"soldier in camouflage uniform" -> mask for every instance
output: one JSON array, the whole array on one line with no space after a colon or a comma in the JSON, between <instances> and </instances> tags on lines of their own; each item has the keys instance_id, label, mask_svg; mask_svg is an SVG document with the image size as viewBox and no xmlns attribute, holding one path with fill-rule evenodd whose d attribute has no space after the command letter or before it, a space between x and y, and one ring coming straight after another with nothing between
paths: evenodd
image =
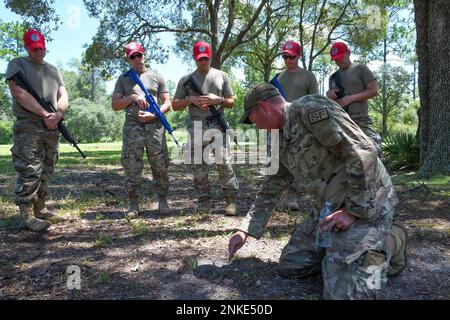
<instances>
[{"instance_id":1,"label":"soldier in camouflage uniform","mask_svg":"<svg viewBox=\"0 0 450 320\"><path fill-rule=\"evenodd\" d=\"M245 242L248 236L260 238L281 193L294 181L303 192L311 195L314 201L314 208L307 219L297 226L281 254L279 267L282 274L292 276L305 276L322 271L324 282L324 298L329 299L374 299L385 285L388 273L395 274L401 271L405 264L405 246L406 234L404 230L392 224L395 206L398 202L390 177L377 155L374 145L338 104L320 95L307 95L289 104L282 98L275 87L269 84L262 84L249 91L244 100L244 115L241 123L255 123L258 128L273 130L280 129L279 172L272 176L267 176L238 232L231 237L229 244L230 259ZM332 246L327 249L319 248L314 244L319 227L322 232L332 229ZM318 225L318 214L327 199L332 202L333 213Z\"/></svg>"},{"instance_id":2,"label":"soldier in camouflage uniform","mask_svg":"<svg viewBox=\"0 0 450 320\"><path fill-rule=\"evenodd\" d=\"M127 214L128 218L136 218L139 213L140 191L142 180L143 160L144 148L151 167L153 178L153 186L155 194L152 198L152 203L158 202L158 210L163 214L167 213L170 209L167 199L167 195L169 187L168 168L169 162L167 145L165 135L165 129L155 114L145 111L148 105L143 91L130 79L122 75L117 80L112 98L112 108L116 111L125 109L125 121L123 129L122 164L125 170L126 188L129 199L129 206ZM131 42L125 46L126 57L130 65L135 69L144 85L151 94L162 102L160 106L162 113L168 112L170 108L170 98L163 77L145 66L144 50L139 43Z\"/></svg>"},{"instance_id":3,"label":"soldier in camouflage uniform","mask_svg":"<svg viewBox=\"0 0 450 320\"><path fill-rule=\"evenodd\" d=\"M223 108L232 108L234 100L230 81L226 73L211 67L211 48L207 43L200 41L193 46L193 57L196 62L197 68L194 72L183 77L179 81L173 101L173 109L177 111L188 107L189 113L189 125L190 141L191 161L194 178L194 185L198 195L198 212L209 212L212 207L208 174L209 166L203 158L204 150L214 142L215 137L203 138L204 132L209 129L214 129L218 132L222 132L220 145L214 150L219 177L224 193L226 204L225 214L231 216L236 214L235 202L238 189L238 182L232 167L232 156L229 150L229 140L216 119L209 110L209 106L213 106L223 115ZM204 95L200 95L191 84L187 84L189 79L195 82ZM200 160L195 153L201 151ZM194 130L197 123L199 130Z\"/></svg>"},{"instance_id":4,"label":"soldier in camouflage uniform","mask_svg":"<svg viewBox=\"0 0 450 320\"><path fill-rule=\"evenodd\" d=\"M335 101L342 106L352 119L375 144L379 155L381 152L381 139L379 135L375 133L372 127L372 120L369 115L368 110L368 99L377 95L377 86L375 77L369 68L362 64L356 63L352 63L350 59L350 51L344 42L335 42L330 51L331 60L338 64L339 70L332 74L329 79L329 89L326 93L327 97ZM336 80L336 73L339 73L344 90L345 96L339 99L336 92L339 91Z\"/></svg>"},{"instance_id":5,"label":"soldier in camouflage uniform","mask_svg":"<svg viewBox=\"0 0 450 320\"><path fill-rule=\"evenodd\" d=\"M11 150L15 169L17 173L17 180L15 190L15 202L19 207L21 215L28 229L37 232L46 230L51 224L46 220L53 215L47 209L45 202L48 195L48 180L54 171L58 158L58 151L60 134L57 128L59 122L63 117L68 107L68 96L61 76L56 67L44 61L46 51L45 40L42 34L36 30L30 29L24 33L23 38L28 57L16 58L9 62L5 78L8 79L20 71L34 90L40 97L47 100L53 104L58 112L50 113L43 108L30 93L20 87L12 80L7 81L13 97L13 113L16 119L13 127L14 144Z\"/></svg>"}]
</instances>

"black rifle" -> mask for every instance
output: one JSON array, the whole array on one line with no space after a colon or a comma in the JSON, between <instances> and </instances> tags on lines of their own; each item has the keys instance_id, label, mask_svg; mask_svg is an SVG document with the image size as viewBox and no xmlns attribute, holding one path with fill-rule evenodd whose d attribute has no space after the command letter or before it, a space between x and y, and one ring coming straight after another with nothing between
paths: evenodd
<instances>
[{"instance_id":1,"label":"black rifle","mask_svg":"<svg viewBox=\"0 0 450 320\"><path fill-rule=\"evenodd\" d=\"M210 111L219 124L223 131L226 133L228 129L230 129L224 118L222 113L221 113L216 109L214 105L210 105L209 108ZM202 96L205 95L202 90L191 76L183 83L184 88L185 87L190 86L192 90ZM237 138L238 137L234 136L234 141L238 146Z\"/></svg>"},{"instance_id":2,"label":"black rifle","mask_svg":"<svg viewBox=\"0 0 450 320\"><path fill-rule=\"evenodd\" d=\"M340 99L344 97L345 95L345 89L342 82L342 79L340 71L337 71L332 75L331 80L331 81L335 80L334 81L339 90L337 91L335 91L338 98Z\"/></svg>"},{"instance_id":3,"label":"black rifle","mask_svg":"<svg viewBox=\"0 0 450 320\"><path fill-rule=\"evenodd\" d=\"M42 98L36 93L28 82L24 77L21 71L20 71L15 74L7 79L5 80L11 80L21 87L34 97L41 106L47 111L51 113L56 113L56 110L52 103ZM58 130L66 140L69 143L76 148L83 158L86 158L85 154L81 151L77 144L77 143L61 120L58 124Z\"/></svg>"}]
</instances>

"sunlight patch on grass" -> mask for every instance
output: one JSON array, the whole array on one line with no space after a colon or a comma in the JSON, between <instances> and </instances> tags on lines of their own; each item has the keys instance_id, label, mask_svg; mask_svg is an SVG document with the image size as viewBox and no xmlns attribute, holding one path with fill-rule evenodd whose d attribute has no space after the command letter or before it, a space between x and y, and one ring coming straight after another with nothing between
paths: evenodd
<instances>
[{"instance_id":1,"label":"sunlight patch on grass","mask_svg":"<svg viewBox=\"0 0 450 320\"><path fill-rule=\"evenodd\" d=\"M418 220L412 220L408 221L408 224L413 227L418 228L431 229L437 231L446 233L450 236L450 222L447 221L442 219L420 219Z\"/></svg>"},{"instance_id":2,"label":"sunlight patch on grass","mask_svg":"<svg viewBox=\"0 0 450 320\"><path fill-rule=\"evenodd\" d=\"M450 189L450 176L440 175L433 176L429 179L423 179L418 177L416 172L409 172L403 173L397 175L393 175L392 178L394 185L404 185L408 187L415 187L423 184L429 187L440 189Z\"/></svg>"},{"instance_id":3,"label":"sunlight patch on grass","mask_svg":"<svg viewBox=\"0 0 450 320\"><path fill-rule=\"evenodd\" d=\"M0 199L0 214L5 215L7 216L12 215L16 212L16 206L14 202L11 198L5 196L1 196Z\"/></svg>"},{"instance_id":4,"label":"sunlight patch on grass","mask_svg":"<svg viewBox=\"0 0 450 320\"><path fill-rule=\"evenodd\" d=\"M93 245L93 248L98 249L102 248L112 243L112 236L110 235L105 235L101 234L95 241Z\"/></svg>"},{"instance_id":5,"label":"sunlight patch on grass","mask_svg":"<svg viewBox=\"0 0 450 320\"><path fill-rule=\"evenodd\" d=\"M127 225L131 227L132 227L134 235L139 238L148 235L150 230L149 227L143 220L133 221L131 219L127 219L126 222Z\"/></svg>"}]
</instances>

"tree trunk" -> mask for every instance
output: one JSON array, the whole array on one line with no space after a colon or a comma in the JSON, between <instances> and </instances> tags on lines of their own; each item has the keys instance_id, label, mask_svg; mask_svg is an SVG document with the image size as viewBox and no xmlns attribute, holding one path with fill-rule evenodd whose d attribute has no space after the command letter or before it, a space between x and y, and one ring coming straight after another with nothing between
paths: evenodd
<instances>
[{"instance_id":1,"label":"tree trunk","mask_svg":"<svg viewBox=\"0 0 450 320\"><path fill-rule=\"evenodd\" d=\"M95 70L92 70L91 73L91 88L90 97L91 101L95 101L96 97L96 83L95 74Z\"/></svg>"},{"instance_id":2,"label":"tree trunk","mask_svg":"<svg viewBox=\"0 0 450 320\"><path fill-rule=\"evenodd\" d=\"M450 173L450 156L449 152L450 134L450 74L449 70L450 60L450 19L450 1L446 0L414 0L415 16L417 35L416 49L419 63L419 79L418 84L421 107L420 122L420 174L425 177L437 172Z\"/></svg>"},{"instance_id":3,"label":"tree trunk","mask_svg":"<svg viewBox=\"0 0 450 320\"><path fill-rule=\"evenodd\" d=\"M413 79L413 92L412 90L413 96L413 100L416 100L416 82L417 66L417 62L414 62Z\"/></svg>"},{"instance_id":4,"label":"tree trunk","mask_svg":"<svg viewBox=\"0 0 450 320\"><path fill-rule=\"evenodd\" d=\"M264 78L264 82L269 82L271 80L270 77L271 72L272 68L272 65L270 64L265 64L264 67L264 72L263 76Z\"/></svg>"},{"instance_id":5,"label":"tree trunk","mask_svg":"<svg viewBox=\"0 0 450 320\"><path fill-rule=\"evenodd\" d=\"M388 106L386 85L386 81L387 73L386 75L387 57L388 52L387 49L387 38L385 35L383 43L383 62L382 83L382 131L383 129L382 134L384 138L387 134L387 124Z\"/></svg>"}]
</instances>

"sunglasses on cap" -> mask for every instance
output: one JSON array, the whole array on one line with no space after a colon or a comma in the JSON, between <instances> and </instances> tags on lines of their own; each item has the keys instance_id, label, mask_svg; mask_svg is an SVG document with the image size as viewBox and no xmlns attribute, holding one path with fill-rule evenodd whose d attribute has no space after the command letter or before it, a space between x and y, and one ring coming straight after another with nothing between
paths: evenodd
<instances>
[{"instance_id":1,"label":"sunglasses on cap","mask_svg":"<svg viewBox=\"0 0 450 320\"><path fill-rule=\"evenodd\" d=\"M144 55L141 53L136 53L138 54L134 54L129 57L130 60L133 60L138 57L139 58L140 58Z\"/></svg>"},{"instance_id":2,"label":"sunglasses on cap","mask_svg":"<svg viewBox=\"0 0 450 320\"><path fill-rule=\"evenodd\" d=\"M291 59L289 60L294 60L297 56L286 55L282 55L282 57L284 60Z\"/></svg>"}]
</instances>

